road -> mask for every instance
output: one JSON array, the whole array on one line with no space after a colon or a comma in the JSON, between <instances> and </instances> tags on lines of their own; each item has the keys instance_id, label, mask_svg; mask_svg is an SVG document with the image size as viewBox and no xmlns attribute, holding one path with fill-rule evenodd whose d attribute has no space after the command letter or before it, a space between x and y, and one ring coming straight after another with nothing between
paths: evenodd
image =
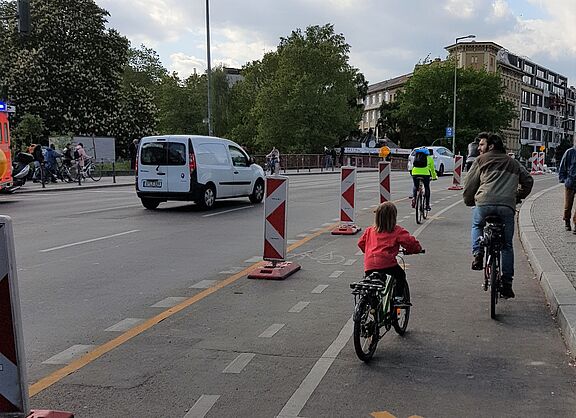
<instances>
[{"instance_id":1,"label":"road","mask_svg":"<svg viewBox=\"0 0 576 418\"><path fill-rule=\"evenodd\" d=\"M448 190L450 176L433 183L433 217L418 229L406 196L412 181L403 173L392 173L392 198L398 201L400 223L416 235L427 250L426 255L405 257L414 306L406 338L386 334L369 366L358 361L353 351L349 318L353 309L348 283L361 277L363 263L354 238L327 234L337 217L339 200L338 175L295 176L290 178L288 213L289 258L303 266L301 271L282 282L246 280L244 271L261 257L263 207L242 199L220 202L214 212L199 212L193 204L164 203L158 211L144 211L131 188L62 192L4 197L1 202L2 213L13 216L32 406L73 411L77 417L316 416L366 417L383 410L395 416L572 416L576 407L576 374L520 244L516 242L516 299L498 304L499 321L490 320L488 294L480 289L481 273L469 271L469 210L461 202L461 192ZM358 173L357 201L358 223L362 228L372 223L372 206L378 201L376 173ZM546 177L536 179L535 192L552 186L558 179Z\"/></svg>"}]
</instances>

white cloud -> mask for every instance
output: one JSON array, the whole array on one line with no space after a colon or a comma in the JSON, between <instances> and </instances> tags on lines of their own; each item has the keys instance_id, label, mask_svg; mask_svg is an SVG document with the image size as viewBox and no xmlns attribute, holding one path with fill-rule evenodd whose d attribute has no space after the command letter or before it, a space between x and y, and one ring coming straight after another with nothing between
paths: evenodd
<instances>
[{"instance_id":1,"label":"white cloud","mask_svg":"<svg viewBox=\"0 0 576 418\"><path fill-rule=\"evenodd\" d=\"M195 72L199 73L203 73L206 66L206 60L192 56L188 56L182 53L175 53L170 55L170 63L168 69L170 73L177 72L180 78L183 79L187 78Z\"/></svg>"},{"instance_id":2,"label":"white cloud","mask_svg":"<svg viewBox=\"0 0 576 418\"><path fill-rule=\"evenodd\" d=\"M444 6L444 9L452 15L458 17L467 19L473 17L476 11L476 6L474 0L448 0Z\"/></svg>"},{"instance_id":3,"label":"white cloud","mask_svg":"<svg viewBox=\"0 0 576 418\"><path fill-rule=\"evenodd\" d=\"M492 5L493 11L492 17L498 19L506 18L510 16L511 15L511 11L507 1L505 0L495 0Z\"/></svg>"}]
</instances>

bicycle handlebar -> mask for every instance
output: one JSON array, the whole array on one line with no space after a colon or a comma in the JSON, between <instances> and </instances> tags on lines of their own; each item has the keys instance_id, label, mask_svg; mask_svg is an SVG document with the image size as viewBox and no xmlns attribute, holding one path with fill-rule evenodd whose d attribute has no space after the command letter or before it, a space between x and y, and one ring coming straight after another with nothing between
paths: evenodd
<instances>
[{"instance_id":1,"label":"bicycle handlebar","mask_svg":"<svg viewBox=\"0 0 576 418\"><path fill-rule=\"evenodd\" d=\"M411 255L415 253L407 253L405 249L401 248L399 251L399 253L401 253L405 255ZM417 254L424 254L426 251L427 250L423 249Z\"/></svg>"}]
</instances>

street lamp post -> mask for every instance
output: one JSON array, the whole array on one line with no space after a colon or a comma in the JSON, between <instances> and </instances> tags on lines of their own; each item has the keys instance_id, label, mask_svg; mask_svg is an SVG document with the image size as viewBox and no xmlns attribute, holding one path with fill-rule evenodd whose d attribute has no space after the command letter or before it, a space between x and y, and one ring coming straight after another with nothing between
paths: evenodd
<instances>
[{"instance_id":1,"label":"street lamp post","mask_svg":"<svg viewBox=\"0 0 576 418\"><path fill-rule=\"evenodd\" d=\"M455 148L456 142L455 138L456 134L456 112L457 90L457 68L458 66L457 53L455 49L454 56L454 81L453 104L453 113L452 136L452 151L455 156ZM476 36L471 34L466 36L461 37L457 37L455 43L457 44L459 40L467 39L471 38L475 38Z\"/></svg>"},{"instance_id":2,"label":"street lamp post","mask_svg":"<svg viewBox=\"0 0 576 418\"><path fill-rule=\"evenodd\" d=\"M207 105L208 135L212 137L211 105L211 68L210 35L209 12L209 0L206 0L206 19L207 41Z\"/></svg>"}]
</instances>

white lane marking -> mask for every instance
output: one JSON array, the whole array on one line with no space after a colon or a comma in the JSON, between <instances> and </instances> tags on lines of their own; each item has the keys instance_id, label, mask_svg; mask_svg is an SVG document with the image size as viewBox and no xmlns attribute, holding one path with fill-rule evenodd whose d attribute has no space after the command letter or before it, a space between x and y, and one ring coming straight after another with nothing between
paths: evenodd
<instances>
[{"instance_id":1,"label":"white lane marking","mask_svg":"<svg viewBox=\"0 0 576 418\"><path fill-rule=\"evenodd\" d=\"M137 204L133 204L135 205L128 205L112 207L107 208L97 209L87 211L77 212L72 213L71 216L78 215L103 212L115 210L122 209L137 207L141 207L143 205Z\"/></svg>"},{"instance_id":2,"label":"white lane marking","mask_svg":"<svg viewBox=\"0 0 576 418\"><path fill-rule=\"evenodd\" d=\"M412 217L412 215L406 215L408 216L404 216L403 219L407 219Z\"/></svg>"},{"instance_id":3,"label":"white lane marking","mask_svg":"<svg viewBox=\"0 0 576 418\"><path fill-rule=\"evenodd\" d=\"M244 261L244 263L254 263L260 261L262 261L262 256L254 256Z\"/></svg>"},{"instance_id":4,"label":"white lane marking","mask_svg":"<svg viewBox=\"0 0 576 418\"><path fill-rule=\"evenodd\" d=\"M246 206L227 210L213 213L210 214L202 215L202 217L210 217L219 215L231 212L247 209L255 207L252 205L248 206Z\"/></svg>"},{"instance_id":5,"label":"white lane marking","mask_svg":"<svg viewBox=\"0 0 576 418\"><path fill-rule=\"evenodd\" d=\"M325 228L315 228L311 229L311 232L317 232L324 229Z\"/></svg>"},{"instance_id":6,"label":"white lane marking","mask_svg":"<svg viewBox=\"0 0 576 418\"><path fill-rule=\"evenodd\" d=\"M332 223L323 223L322 226L323 227L329 226L334 224Z\"/></svg>"},{"instance_id":7,"label":"white lane marking","mask_svg":"<svg viewBox=\"0 0 576 418\"><path fill-rule=\"evenodd\" d=\"M291 308L288 312L291 313L298 313L300 312L307 307L310 303L309 301L303 301L299 302Z\"/></svg>"},{"instance_id":8,"label":"white lane marking","mask_svg":"<svg viewBox=\"0 0 576 418\"><path fill-rule=\"evenodd\" d=\"M187 299L186 297L168 297L164 299L151 306L151 307L156 308L169 308L175 306L181 302Z\"/></svg>"},{"instance_id":9,"label":"white lane marking","mask_svg":"<svg viewBox=\"0 0 576 418\"><path fill-rule=\"evenodd\" d=\"M221 395L201 395L201 396L185 415L184 418L202 418L206 416L206 415L214 405L217 401Z\"/></svg>"},{"instance_id":10,"label":"white lane marking","mask_svg":"<svg viewBox=\"0 0 576 418\"><path fill-rule=\"evenodd\" d=\"M357 260L358 259L350 259L346 260L343 264L345 266L350 266L354 264Z\"/></svg>"},{"instance_id":11,"label":"white lane marking","mask_svg":"<svg viewBox=\"0 0 576 418\"><path fill-rule=\"evenodd\" d=\"M323 292L329 285L319 285L315 288L310 292L314 294L319 294Z\"/></svg>"},{"instance_id":12,"label":"white lane marking","mask_svg":"<svg viewBox=\"0 0 576 418\"><path fill-rule=\"evenodd\" d=\"M126 331L139 324L145 321L145 319L137 318L127 318L106 329L105 330L105 331L114 332L122 332Z\"/></svg>"},{"instance_id":13,"label":"white lane marking","mask_svg":"<svg viewBox=\"0 0 576 418\"><path fill-rule=\"evenodd\" d=\"M311 234L305 233L301 233L303 234L298 234L297 237L302 238L308 237Z\"/></svg>"},{"instance_id":14,"label":"white lane marking","mask_svg":"<svg viewBox=\"0 0 576 418\"><path fill-rule=\"evenodd\" d=\"M355 254L356 256L360 256L364 254L363 253L362 250L358 250Z\"/></svg>"},{"instance_id":15,"label":"white lane marking","mask_svg":"<svg viewBox=\"0 0 576 418\"><path fill-rule=\"evenodd\" d=\"M224 373L232 373L237 374L241 372L255 356L255 353L241 353L221 372Z\"/></svg>"},{"instance_id":16,"label":"white lane marking","mask_svg":"<svg viewBox=\"0 0 576 418\"><path fill-rule=\"evenodd\" d=\"M263 332L259 335L259 338L270 338L273 336L281 329L286 325L284 324L274 324L269 327Z\"/></svg>"},{"instance_id":17,"label":"white lane marking","mask_svg":"<svg viewBox=\"0 0 576 418\"><path fill-rule=\"evenodd\" d=\"M341 330L339 334L328 348L317 361L301 384L288 401L278 415L278 417L297 417L325 375L340 352L346 344L352 334L353 322L351 317Z\"/></svg>"},{"instance_id":18,"label":"white lane marking","mask_svg":"<svg viewBox=\"0 0 576 418\"><path fill-rule=\"evenodd\" d=\"M294 244L295 243L300 241L298 240L292 239L288 239L287 242L288 245Z\"/></svg>"},{"instance_id":19,"label":"white lane marking","mask_svg":"<svg viewBox=\"0 0 576 418\"><path fill-rule=\"evenodd\" d=\"M244 270L245 267L232 267L228 270L219 272L219 274L234 274L239 272L240 271Z\"/></svg>"},{"instance_id":20,"label":"white lane marking","mask_svg":"<svg viewBox=\"0 0 576 418\"><path fill-rule=\"evenodd\" d=\"M42 250L39 251L42 252L49 252L65 248L68 248L74 246L81 245L98 241L117 237L141 231L137 229L138 230L133 230L115 234L83 241L67 244L60 246Z\"/></svg>"},{"instance_id":21,"label":"white lane marking","mask_svg":"<svg viewBox=\"0 0 576 418\"><path fill-rule=\"evenodd\" d=\"M343 271L335 271L329 275L329 278L337 278L343 274L345 272Z\"/></svg>"},{"instance_id":22,"label":"white lane marking","mask_svg":"<svg viewBox=\"0 0 576 418\"><path fill-rule=\"evenodd\" d=\"M198 282L188 288L206 289L211 287L218 281L216 280L203 280L199 282Z\"/></svg>"},{"instance_id":23,"label":"white lane marking","mask_svg":"<svg viewBox=\"0 0 576 418\"><path fill-rule=\"evenodd\" d=\"M413 234L414 237L418 237L421 232L431 223L433 219L431 218L430 218L416 230ZM464 202L460 200L456 202L445 208L439 212L435 214L435 218L459 204Z\"/></svg>"},{"instance_id":24,"label":"white lane marking","mask_svg":"<svg viewBox=\"0 0 576 418\"><path fill-rule=\"evenodd\" d=\"M73 359L78 358L86 354L94 349L97 345L73 345L73 346L61 352L42 362L42 364L52 364L57 365L66 364L70 363Z\"/></svg>"}]
</instances>

